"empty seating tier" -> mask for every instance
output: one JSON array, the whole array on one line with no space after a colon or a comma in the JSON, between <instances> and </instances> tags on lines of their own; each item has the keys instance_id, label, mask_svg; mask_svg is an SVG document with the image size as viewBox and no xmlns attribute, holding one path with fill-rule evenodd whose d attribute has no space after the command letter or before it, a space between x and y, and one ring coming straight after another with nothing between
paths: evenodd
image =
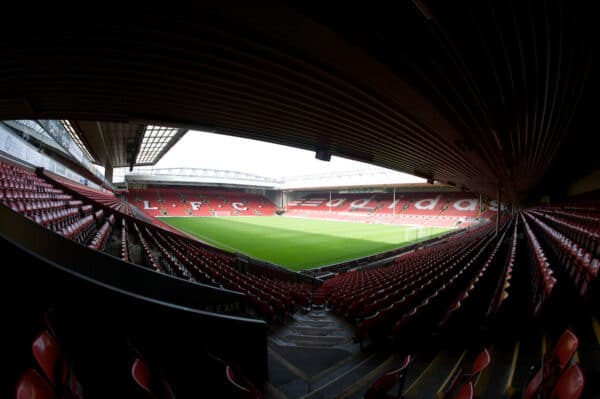
<instances>
[{"instance_id":1,"label":"empty seating tier","mask_svg":"<svg viewBox=\"0 0 600 399\"><path fill-rule=\"evenodd\" d=\"M140 254L139 264L150 269L194 282L198 282L245 293L257 314L268 319L283 320L298 308L309 305L310 287L300 283L280 280L262 275L242 272L237 267L234 255L187 238L171 230L163 230L159 223L150 224L132 217L131 208L113 195L86 187L54 175L39 177L33 171L10 164L0 163L0 201L6 206L53 231L87 246L92 249L106 252L125 261L132 261L131 250ZM240 193L233 194L219 191L199 193L185 190L180 194L193 198L198 196L209 202L212 197L215 206L231 206L246 214L257 213L240 209L245 208L273 213L275 207L263 197L252 195L241 197ZM176 191L167 190L164 195L175 195Z\"/></svg>"},{"instance_id":2,"label":"empty seating tier","mask_svg":"<svg viewBox=\"0 0 600 399\"><path fill-rule=\"evenodd\" d=\"M265 197L261 195L232 190L220 190L189 187L185 188L151 187L144 189L130 189L128 193L128 200L150 216L253 216L274 215L276 210L275 205Z\"/></svg>"},{"instance_id":3,"label":"empty seating tier","mask_svg":"<svg viewBox=\"0 0 600 399\"><path fill-rule=\"evenodd\" d=\"M288 202L286 214L290 216L379 223L443 227L467 227L477 223L480 218L490 218L496 216L496 207L494 202L483 201L469 194L453 192L430 192L426 193L413 192L411 193L397 193L394 197L393 193L363 194L336 194L322 193L312 194Z\"/></svg>"}]
</instances>

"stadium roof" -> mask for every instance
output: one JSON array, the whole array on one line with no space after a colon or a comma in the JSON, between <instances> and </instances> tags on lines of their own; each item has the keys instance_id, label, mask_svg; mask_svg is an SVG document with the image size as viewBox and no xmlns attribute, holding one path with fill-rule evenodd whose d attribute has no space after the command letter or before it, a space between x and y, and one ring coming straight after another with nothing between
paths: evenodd
<instances>
[{"instance_id":1,"label":"stadium roof","mask_svg":"<svg viewBox=\"0 0 600 399\"><path fill-rule=\"evenodd\" d=\"M407 182L406 176L400 173L379 168L369 167L361 169L329 172L279 178L258 175L240 171L182 167L157 168L149 167L136 167L132 171L116 175L118 182L126 181L130 183L161 184L174 185L181 184L215 185L227 187L231 186L261 188L293 191L298 190L354 188L378 188L399 187L411 189L423 189L423 191L429 191L437 189L453 189L450 186L420 182Z\"/></svg>"},{"instance_id":2,"label":"stadium roof","mask_svg":"<svg viewBox=\"0 0 600 399\"><path fill-rule=\"evenodd\" d=\"M143 123L135 123L88 121L63 121L68 131L90 160L101 165L112 165L112 167L128 167L148 165L154 165L188 130L158 125L151 125Z\"/></svg>"},{"instance_id":3,"label":"stadium roof","mask_svg":"<svg viewBox=\"0 0 600 399\"><path fill-rule=\"evenodd\" d=\"M482 2L474 1L417 0L385 4L326 6L306 2L287 7L260 2L244 6L227 1L202 6L192 11L143 8L109 10L30 8L14 14L0 26L3 41L0 65L0 119L60 119L92 127L81 136L98 162L112 160L113 166L131 163L132 149L147 125L193 128L270 141L340 155L494 195L498 187L513 198L540 188L544 191L564 190L570 181L600 166L594 146L586 146L588 127L596 123L595 96L599 88L597 68L593 68L599 45L594 2L558 0L539 3L531 1Z\"/></svg>"}]
</instances>

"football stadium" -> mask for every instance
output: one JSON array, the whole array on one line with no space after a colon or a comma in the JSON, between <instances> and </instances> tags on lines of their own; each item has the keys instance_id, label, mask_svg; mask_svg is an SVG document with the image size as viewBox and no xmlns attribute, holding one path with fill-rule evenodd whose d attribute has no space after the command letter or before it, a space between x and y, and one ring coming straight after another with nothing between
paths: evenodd
<instances>
[{"instance_id":1,"label":"football stadium","mask_svg":"<svg viewBox=\"0 0 600 399\"><path fill-rule=\"evenodd\" d=\"M189 10L147 7L115 10L49 7L18 10L3 22L0 92L0 248L3 253L1 303L4 331L0 354L6 365L0 381L1 397L23 399L102 398L445 399L571 399L600 397L600 164L594 134L599 43L593 2L557 0L495 2L408 0L394 3L357 5L202 3Z\"/></svg>"}]
</instances>

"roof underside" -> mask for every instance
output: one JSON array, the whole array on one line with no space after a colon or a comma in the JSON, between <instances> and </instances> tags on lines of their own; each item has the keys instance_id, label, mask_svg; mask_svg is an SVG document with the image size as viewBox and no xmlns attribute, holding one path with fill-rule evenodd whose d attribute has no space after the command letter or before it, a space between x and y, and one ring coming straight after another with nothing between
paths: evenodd
<instances>
[{"instance_id":1,"label":"roof underside","mask_svg":"<svg viewBox=\"0 0 600 399\"><path fill-rule=\"evenodd\" d=\"M149 165L154 165L188 130L161 126L147 125L143 123L129 123L119 122L70 120L69 122L74 129L78 137L95 162L105 166L110 165L114 167L125 167Z\"/></svg>"},{"instance_id":2,"label":"roof underside","mask_svg":"<svg viewBox=\"0 0 600 399\"><path fill-rule=\"evenodd\" d=\"M322 149L340 155L494 195L499 184L512 198L538 188L551 189L550 184L565 185L571 177L598 167L598 157L585 145L586 125L595 120L592 105L598 82L592 63L599 47L593 2L553 1L541 2L516 0L503 2L423 0L398 2L384 7L373 5L328 8L302 3L295 8L251 6L237 9L227 2L189 12L145 9L89 12L78 15L76 10L27 10L0 25L3 41L0 63L0 119L49 118L78 121L90 149L100 162L103 145L114 166L130 166L126 150L139 127L151 124L200 129L285 144L313 150ZM83 120L99 120L111 128L86 129ZM565 170L565 162L575 165Z\"/></svg>"}]
</instances>

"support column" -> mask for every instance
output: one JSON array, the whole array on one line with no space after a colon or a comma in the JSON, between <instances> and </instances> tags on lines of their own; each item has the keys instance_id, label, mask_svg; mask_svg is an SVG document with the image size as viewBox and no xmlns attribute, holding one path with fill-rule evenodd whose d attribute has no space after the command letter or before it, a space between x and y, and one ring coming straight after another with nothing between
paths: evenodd
<instances>
[{"instance_id":1,"label":"support column","mask_svg":"<svg viewBox=\"0 0 600 399\"><path fill-rule=\"evenodd\" d=\"M395 218L395 194L396 190L394 186L393 191L393 200L392 204L394 204L393 209L393 218Z\"/></svg>"},{"instance_id":2,"label":"support column","mask_svg":"<svg viewBox=\"0 0 600 399\"><path fill-rule=\"evenodd\" d=\"M496 235L498 235L499 231L500 223L501 203L501 195L500 184L498 184L497 193L497 208L496 227Z\"/></svg>"},{"instance_id":3,"label":"support column","mask_svg":"<svg viewBox=\"0 0 600 399\"><path fill-rule=\"evenodd\" d=\"M109 181L111 184L113 181L113 168L112 164L108 163L104 165L105 170L104 172L104 176L108 182Z\"/></svg>"}]
</instances>

